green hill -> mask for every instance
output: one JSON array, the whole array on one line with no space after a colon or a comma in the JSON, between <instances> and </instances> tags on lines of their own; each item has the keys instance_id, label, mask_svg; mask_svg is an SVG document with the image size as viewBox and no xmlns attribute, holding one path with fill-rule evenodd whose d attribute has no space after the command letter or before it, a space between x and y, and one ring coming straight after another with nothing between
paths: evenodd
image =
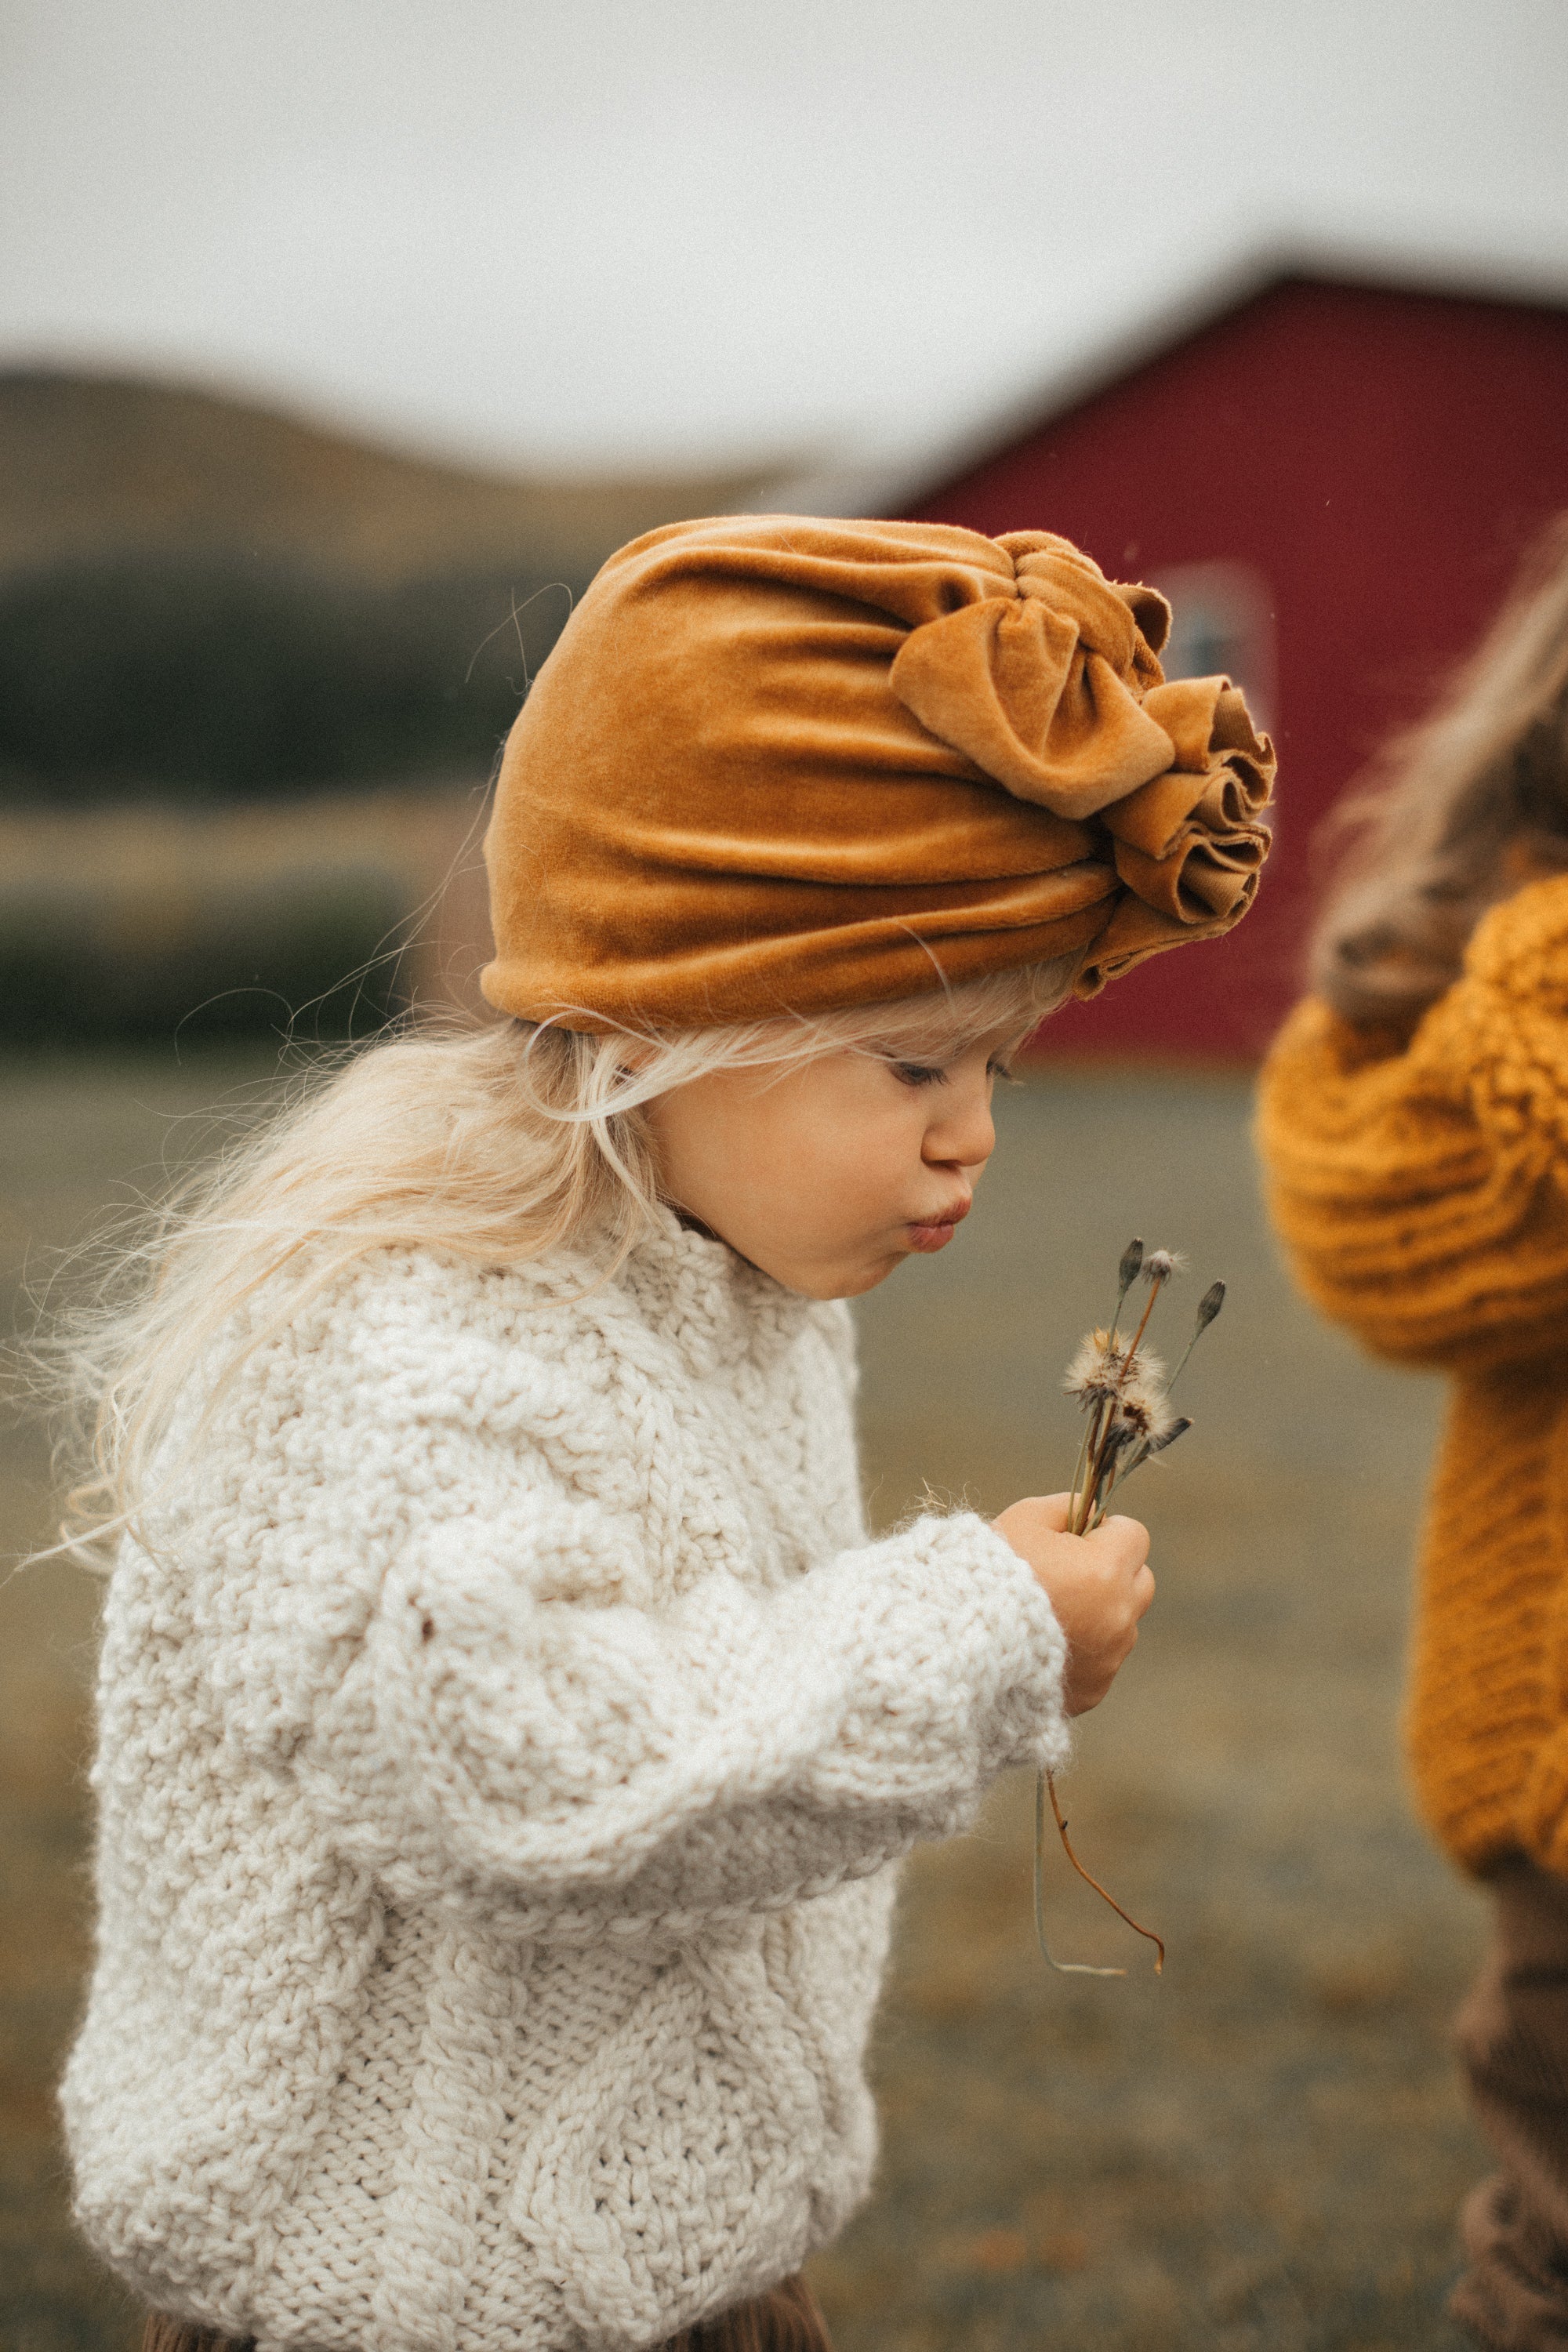
<instances>
[{"instance_id":1,"label":"green hill","mask_svg":"<svg viewBox=\"0 0 1568 2352\"><path fill-rule=\"evenodd\" d=\"M554 483L479 473L407 456L236 399L153 382L33 372L0 375L0 805L76 804L147 795L205 800L485 770L572 604L607 552L665 520L749 503L760 478L729 474Z\"/></svg>"},{"instance_id":2,"label":"green hill","mask_svg":"<svg viewBox=\"0 0 1568 2352\"><path fill-rule=\"evenodd\" d=\"M118 553L247 554L261 562L345 572L386 583L512 568L584 577L624 541L665 521L746 504L767 478L762 471L549 481L468 469L407 454L248 401L155 380L41 371L0 372L0 576Z\"/></svg>"}]
</instances>

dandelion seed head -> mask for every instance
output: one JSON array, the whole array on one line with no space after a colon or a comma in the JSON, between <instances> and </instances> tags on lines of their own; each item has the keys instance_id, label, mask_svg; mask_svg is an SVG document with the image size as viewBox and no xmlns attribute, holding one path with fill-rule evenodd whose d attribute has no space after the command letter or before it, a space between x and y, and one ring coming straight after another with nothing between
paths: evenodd
<instances>
[{"instance_id":1,"label":"dandelion seed head","mask_svg":"<svg viewBox=\"0 0 1568 2352\"><path fill-rule=\"evenodd\" d=\"M1176 1274L1184 1271L1187 1262L1184 1253L1173 1250L1158 1250L1152 1253L1143 1260L1142 1269L1143 1279L1152 1286L1158 1287Z\"/></svg>"},{"instance_id":2,"label":"dandelion seed head","mask_svg":"<svg viewBox=\"0 0 1568 2352\"><path fill-rule=\"evenodd\" d=\"M1105 1330L1097 1328L1081 1341L1064 1375L1062 1383L1067 1392L1079 1398L1086 1409L1116 1395L1123 1373L1126 1351L1124 1344L1114 1342Z\"/></svg>"},{"instance_id":3,"label":"dandelion seed head","mask_svg":"<svg viewBox=\"0 0 1568 2352\"><path fill-rule=\"evenodd\" d=\"M1173 1423L1163 1384L1157 1375L1150 1379L1128 1381L1119 1401L1120 1415L1139 1438L1157 1445Z\"/></svg>"}]
</instances>

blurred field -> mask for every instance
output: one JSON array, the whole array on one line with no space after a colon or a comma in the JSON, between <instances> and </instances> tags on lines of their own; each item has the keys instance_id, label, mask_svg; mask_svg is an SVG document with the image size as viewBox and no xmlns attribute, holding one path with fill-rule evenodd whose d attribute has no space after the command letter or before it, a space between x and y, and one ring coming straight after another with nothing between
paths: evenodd
<instances>
[{"instance_id":1,"label":"blurred field","mask_svg":"<svg viewBox=\"0 0 1568 2352\"><path fill-rule=\"evenodd\" d=\"M293 413L158 375L4 367L0 379L0 577L152 549L246 552L271 561L331 565L385 581L434 577L479 567L514 568L522 558L548 572L587 577L615 547L678 516L722 512L749 500L766 480L765 468L566 479L520 477L440 462Z\"/></svg>"},{"instance_id":2,"label":"blurred field","mask_svg":"<svg viewBox=\"0 0 1568 2352\"><path fill-rule=\"evenodd\" d=\"M1428 1850L1404 1800L1394 1733L1410 1530L1437 1402L1430 1386L1369 1369L1290 1303L1261 1232L1247 1147L1243 1084L1054 1072L1002 1097L1002 1144L978 1213L942 1258L912 1266L864 1305L867 1461L879 1517L893 1518L930 1486L992 1507L1064 1479L1077 1434L1056 1377L1079 1332L1105 1310L1114 1259L1131 1232L1190 1250L1194 1272L1171 1326L1214 1273L1227 1276L1232 1299L1188 1377L1196 1429L1142 1488L1162 1590L1139 1654L1083 1736L1068 1797L1080 1851L1171 1945L1163 1980L1117 1923L1056 1867L1048 1901L1058 1950L1129 1961L1124 1982L1050 1978L1035 1957L1029 1926L1029 1788L1004 1785L975 1837L917 1857L908 1874L897 1963L877 2042L886 2151L878 2199L816 2272L842 2352L1443 2352L1454 2203L1484 2160L1463 2115L1446 2046L1446 2021L1480 1946L1482 1906ZM50 2088L77 2005L86 1933L81 1778L94 1591L74 1570L47 1567L0 1592L0 2347L6 2352L122 2352L133 2316L68 2231ZM268 1067L257 1057L16 1064L0 1074L0 1263L68 1236L134 1171L198 1145L201 1129L175 1121ZM0 1535L16 1548L49 1522L41 1448L17 1433L0 1454Z\"/></svg>"},{"instance_id":3,"label":"blurred field","mask_svg":"<svg viewBox=\"0 0 1568 2352\"><path fill-rule=\"evenodd\" d=\"M751 504L764 488L757 470L552 481L500 475L433 461L247 401L159 380L0 368L0 809L87 809L145 802L198 808L247 796L305 801L322 790L485 775L537 669L594 572L614 548L664 522Z\"/></svg>"},{"instance_id":4,"label":"blurred field","mask_svg":"<svg viewBox=\"0 0 1568 2352\"><path fill-rule=\"evenodd\" d=\"M313 793L301 806L259 798L189 810L153 802L126 802L111 809L0 809L0 1051L88 1043L134 1048L176 1033L187 1053L274 1032L318 1041L369 1033L409 1005L480 1010L476 974L489 955L489 911L479 849L485 806L483 785L461 776L440 784Z\"/></svg>"}]
</instances>

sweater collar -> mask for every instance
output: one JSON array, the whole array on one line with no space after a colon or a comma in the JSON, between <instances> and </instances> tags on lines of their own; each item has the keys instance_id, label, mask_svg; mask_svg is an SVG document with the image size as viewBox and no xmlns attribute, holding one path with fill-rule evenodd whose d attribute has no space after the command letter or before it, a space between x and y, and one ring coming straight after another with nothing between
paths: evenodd
<instances>
[{"instance_id":1,"label":"sweater collar","mask_svg":"<svg viewBox=\"0 0 1568 2352\"><path fill-rule=\"evenodd\" d=\"M656 1210L652 1228L626 1259L619 1278L646 1323L676 1343L694 1373L702 1374L750 1355L763 1360L796 1337L817 1303L790 1290L739 1255L728 1244L686 1226L669 1209Z\"/></svg>"}]
</instances>

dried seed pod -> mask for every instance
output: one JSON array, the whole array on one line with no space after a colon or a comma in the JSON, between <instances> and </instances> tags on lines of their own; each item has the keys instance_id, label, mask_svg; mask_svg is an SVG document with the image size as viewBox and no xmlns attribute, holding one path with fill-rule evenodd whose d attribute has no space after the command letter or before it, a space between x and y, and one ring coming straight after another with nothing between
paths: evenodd
<instances>
[{"instance_id":1,"label":"dried seed pod","mask_svg":"<svg viewBox=\"0 0 1568 2352\"><path fill-rule=\"evenodd\" d=\"M1142 1270L1143 1279L1153 1288L1157 1289L1176 1274L1184 1271L1187 1261L1183 1254L1177 1251L1162 1249L1152 1253L1143 1260Z\"/></svg>"},{"instance_id":2,"label":"dried seed pod","mask_svg":"<svg viewBox=\"0 0 1568 2352\"><path fill-rule=\"evenodd\" d=\"M1216 1280L1206 1290L1198 1305L1193 1333L1168 1384L1173 1386L1185 1365L1198 1341L1221 1311L1226 1294L1226 1286L1223 1280Z\"/></svg>"}]
</instances>

